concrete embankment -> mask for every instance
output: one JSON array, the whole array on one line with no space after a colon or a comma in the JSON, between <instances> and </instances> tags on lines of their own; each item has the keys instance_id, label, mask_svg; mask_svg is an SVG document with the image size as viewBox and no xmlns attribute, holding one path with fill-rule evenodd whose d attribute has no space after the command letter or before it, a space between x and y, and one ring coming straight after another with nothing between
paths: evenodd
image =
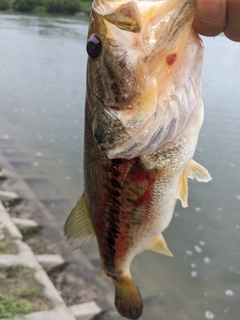
<instances>
[{"instance_id":1,"label":"concrete embankment","mask_svg":"<svg viewBox=\"0 0 240 320\"><path fill-rule=\"evenodd\" d=\"M99 268L80 249L72 252L67 248L63 235L62 227L44 204L34 193L24 178L19 175L13 166L1 152L0 155L0 163L2 167L1 177L0 194L0 225L2 230L5 229L8 235L7 241L13 242L17 249L14 254L10 253L0 252L0 273L7 268L19 266L31 269L35 279L43 288L44 295L49 299L51 303L47 310L38 311L25 315L24 319L31 320L50 319L66 320L115 319L123 319L117 315L113 305L113 288L100 274ZM31 177L37 184L37 177ZM51 202L51 198L47 199ZM0 316L0 320L4 318Z\"/></svg>"}]
</instances>

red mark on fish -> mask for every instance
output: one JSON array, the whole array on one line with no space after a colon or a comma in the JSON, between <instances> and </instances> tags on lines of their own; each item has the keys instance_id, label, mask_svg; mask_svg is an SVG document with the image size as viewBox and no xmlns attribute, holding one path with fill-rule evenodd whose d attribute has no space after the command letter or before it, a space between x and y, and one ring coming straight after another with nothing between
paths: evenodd
<instances>
[{"instance_id":1,"label":"red mark on fish","mask_svg":"<svg viewBox=\"0 0 240 320\"><path fill-rule=\"evenodd\" d=\"M173 64L175 61L177 57L177 53L173 53L169 55L168 55L166 59L166 61L169 66L173 65Z\"/></svg>"}]
</instances>

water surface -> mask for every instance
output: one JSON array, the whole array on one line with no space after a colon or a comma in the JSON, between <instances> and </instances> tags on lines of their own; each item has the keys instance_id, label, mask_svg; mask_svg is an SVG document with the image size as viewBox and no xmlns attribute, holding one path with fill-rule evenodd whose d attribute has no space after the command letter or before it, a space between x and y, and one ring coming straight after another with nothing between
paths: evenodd
<instances>
[{"instance_id":1,"label":"water surface","mask_svg":"<svg viewBox=\"0 0 240 320\"><path fill-rule=\"evenodd\" d=\"M214 181L207 184L190 181L189 207L183 210L178 202L173 219L164 235L175 258L169 258L146 251L135 259L132 269L144 298L145 310L142 319L183 320L200 320L205 319L238 320L240 311L240 150L240 44L232 42L221 36L214 38L204 38L206 49L202 81L202 93L205 106L205 118L196 152L195 159L210 171ZM13 14L0 14L0 111L0 148L15 165L23 160L29 165L23 176L34 175L47 178L60 198L66 199L69 208L73 207L83 189L83 172L82 161L85 88L87 17L74 18L66 17L37 16ZM93 242L82 248L97 265L98 259L95 243ZM63 224L68 213L64 209L53 211L59 222ZM39 187L39 197L47 198L52 192Z\"/></svg>"}]
</instances>

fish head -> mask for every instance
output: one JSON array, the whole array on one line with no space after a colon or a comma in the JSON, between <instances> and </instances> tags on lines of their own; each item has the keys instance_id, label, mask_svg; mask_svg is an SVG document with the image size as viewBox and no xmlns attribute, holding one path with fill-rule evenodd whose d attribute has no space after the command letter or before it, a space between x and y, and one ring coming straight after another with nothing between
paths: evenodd
<instances>
[{"instance_id":1,"label":"fish head","mask_svg":"<svg viewBox=\"0 0 240 320\"><path fill-rule=\"evenodd\" d=\"M87 44L88 61L87 82L87 95L88 107L91 114L93 134L100 150L106 152L109 158L124 158L129 159L153 153L170 131L176 133L177 120L175 115L169 109L169 92L170 80L176 81L176 73L181 73L182 69L176 66L187 59L184 50L188 35L191 29L193 10L192 0L138 1L102 1L96 0L93 4L90 20Z\"/></svg>"}]
</instances>

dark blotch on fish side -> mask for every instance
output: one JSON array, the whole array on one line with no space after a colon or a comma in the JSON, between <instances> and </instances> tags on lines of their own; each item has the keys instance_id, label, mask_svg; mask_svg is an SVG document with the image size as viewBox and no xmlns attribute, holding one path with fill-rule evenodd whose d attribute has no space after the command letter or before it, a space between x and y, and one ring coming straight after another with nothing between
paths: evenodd
<instances>
[{"instance_id":1,"label":"dark blotch on fish side","mask_svg":"<svg viewBox=\"0 0 240 320\"><path fill-rule=\"evenodd\" d=\"M113 178L111 180L110 178L110 183L113 188L121 188L122 187L120 182L117 180Z\"/></svg>"},{"instance_id":2,"label":"dark blotch on fish side","mask_svg":"<svg viewBox=\"0 0 240 320\"><path fill-rule=\"evenodd\" d=\"M94 136L98 144L100 145L102 141L104 135L103 134L102 130L98 127L97 127L94 132Z\"/></svg>"}]
</instances>

